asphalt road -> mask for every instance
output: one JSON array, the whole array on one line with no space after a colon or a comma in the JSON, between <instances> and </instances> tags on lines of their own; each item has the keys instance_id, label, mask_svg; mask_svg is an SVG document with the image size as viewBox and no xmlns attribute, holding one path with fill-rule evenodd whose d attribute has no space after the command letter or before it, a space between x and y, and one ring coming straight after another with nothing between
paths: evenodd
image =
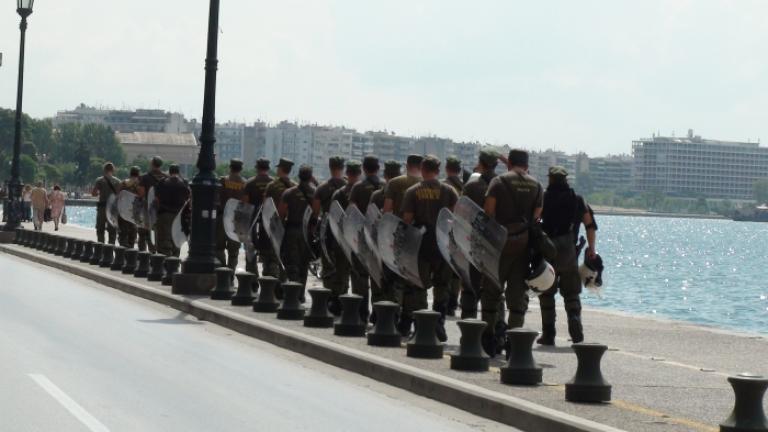
<instances>
[{"instance_id":1,"label":"asphalt road","mask_svg":"<svg viewBox=\"0 0 768 432\"><path fill-rule=\"evenodd\" d=\"M304 431L478 431L514 430L498 424L275 347L181 315L175 311L109 289L73 276L0 254L0 430L6 432L25 431Z\"/></svg>"}]
</instances>

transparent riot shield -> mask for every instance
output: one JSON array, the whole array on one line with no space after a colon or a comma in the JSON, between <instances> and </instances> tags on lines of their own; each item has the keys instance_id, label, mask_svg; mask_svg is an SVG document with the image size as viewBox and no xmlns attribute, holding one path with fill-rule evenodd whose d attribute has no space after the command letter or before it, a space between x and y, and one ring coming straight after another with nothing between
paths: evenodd
<instances>
[{"instance_id":1,"label":"transparent riot shield","mask_svg":"<svg viewBox=\"0 0 768 432\"><path fill-rule=\"evenodd\" d=\"M480 207L467 197L461 197L454 209L454 219L453 230L455 242L464 255L481 273L489 278L492 282L501 287L499 272L499 264L502 251L507 239L507 229L500 225L494 220L488 217Z\"/></svg>"},{"instance_id":2,"label":"transparent riot shield","mask_svg":"<svg viewBox=\"0 0 768 432\"><path fill-rule=\"evenodd\" d=\"M129 191L124 190L119 193L117 201L119 215L125 220L141 228L145 228L147 225L147 213L145 209L144 200L137 195Z\"/></svg>"},{"instance_id":3,"label":"transparent riot shield","mask_svg":"<svg viewBox=\"0 0 768 432\"><path fill-rule=\"evenodd\" d=\"M353 263L351 246L346 241L343 234L344 230L343 226L346 215L338 201L333 201L330 207L328 220L329 222L330 229L337 243L341 248L345 256L351 265Z\"/></svg>"},{"instance_id":4,"label":"transparent riot shield","mask_svg":"<svg viewBox=\"0 0 768 432\"><path fill-rule=\"evenodd\" d=\"M113 227L117 228L118 226L119 213L118 204L118 196L115 194L111 194L107 200L106 207L106 215L108 223Z\"/></svg>"},{"instance_id":5,"label":"transparent riot shield","mask_svg":"<svg viewBox=\"0 0 768 432\"><path fill-rule=\"evenodd\" d=\"M253 215L256 207L251 204L243 202L239 200L230 198L224 206L223 220L222 220L225 233L232 241L243 243L248 247L252 246L250 232Z\"/></svg>"},{"instance_id":6,"label":"transparent riot shield","mask_svg":"<svg viewBox=\"0 0 768 432\"><path fill-rule=\"evenodd\" d=\"M377 285L380 285L382 276L382 269L381 262L376 256L366 242L364 230L366 221L365 217L355 205L350 205L347 210L343 228L345 239L364 267L369 275Z\"/></svg>"},{"instance_id":7,"label":"transparent riot shield","mask_svg":"<svg viewBox=\"0 0 768 432\"><path fill-rule=\"evenodd\" d=\"M453 213L447 208L443 208L439 213L436 226L436 236L438 248L443 258L449 265L453 271L460 279L464 287L477 291L477 287L472 286L470 275L470 263L459 248L455 240L453 231L454 219Z\"/></svg>"},{"instance_id":8,"label":"transparent riot shield","mask_svg":"<svg viewBox=\"0 0 768 432\"><path fill-rule=\"evenodd\" d=\"M279 264L283 269L284 267L281 255L281 247L285 232L283 222L280 218L273 199L271 198L267 198L262 206L261 215L262 222L272 245Z\"/></svg>"},{"instance_id":9,"label":"transparent riot shield","mask_svg":"<svg viewBox=\"0 0 768 432\"><path fill-rule=\"evenodd\" d=\"M365 215L364 232L365 241L371 251L379 262L381 262L381 254L380 254L377 242L377 227L382 215L382 214L378 207L374 204L369 204Z\"/></svg>"},{"instance_id":10,"label":"transparent riot shield","mask_svg":"<svg viewBox=\"0 0 768 432\"><path fill-rule=\"evenodd\" d=\"M377 241L382 262L392 271L412 284L424 288L419 275L418 263L419 251L425 228L419 229L405 223L398 217L390 213L383 215L378 224L377 235Z\"/></svg>"},{"instance_id":11,"label":"transparent riot shield","mask_svg":"<svg viewBox=\"0 0 768 432\"><path fill-rule=\"evenodd\" d=\"M171 228L173 241L176 247L180 249L188 240L189 232L189 208L190 202L187 201L174 219Z\"/></svg>"},{"instance_id":12,"label":"transparent riot shield","mask_svg":"<svg viewBox=\"0 0 768 432\"><path fill-rule=\"evenodd\" d=\"M158 209L159 205L156 199L156 192L154 186L149 189L147 195L145 219L145 228L149 230L153 230L157 221Z\"/></svg>"}]
</instances>

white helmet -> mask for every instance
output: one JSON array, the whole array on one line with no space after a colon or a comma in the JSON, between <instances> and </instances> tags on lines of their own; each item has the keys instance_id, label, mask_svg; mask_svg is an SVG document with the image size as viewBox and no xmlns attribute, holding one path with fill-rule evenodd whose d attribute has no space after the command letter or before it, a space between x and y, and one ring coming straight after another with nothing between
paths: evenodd
<instances>
[{"instance_id":1,"label":"white helmet","mask_svg":"<svg viewBox=\"0 0 768 432\"><path fill-rule=\"evenodd\" d=\"M551 288L554 284L556 277L555 271L551 264L550 264L545 260L541 259L535 265L526 281L527 286L533 291L533 294L538 295L543 293Z\"/></svg>"},{"instance_id":2,"label":"white helmet","mask_svg":"<svg viewBox=\"0 0 768 432\"><path fill-rule=\"evenodd\" d=\"M591 289L595 289L600 287L597 283L598 272L589 267L584 263L582 263L579 268L579 274L583 283L586 288Z\"/></svg>"},{"instance_id":3,"label":"white helmet","mask_svg":"<svg viewBox=\"0 0 768 432\"><path fill-rule=\"evenodd\" d=\"M579 268L579 274L584 287L599 297L602 297L601 293L603 284L602 279L603 264L602 259L599 255L597 255L590 259L586 257L583 263Z\"/></svg>"}]
</instances>

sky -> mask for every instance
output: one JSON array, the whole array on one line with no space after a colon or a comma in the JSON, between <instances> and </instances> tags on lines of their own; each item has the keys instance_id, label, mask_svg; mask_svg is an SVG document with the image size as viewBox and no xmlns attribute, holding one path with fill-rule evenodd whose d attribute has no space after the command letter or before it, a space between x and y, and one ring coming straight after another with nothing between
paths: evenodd
<instances>
[{"instance_id":1,"label":"sky","mask_svg":"<svg viewBox=\"0 0 768 432\"><path fill-rule=\"evenodd\" d=\"M706 138L748 141L768 136L768 25L768 1L648 0L570 0L539 2L508 0L221 0L217 121L287 120L352 127L362 131L385 129L403 135L431 135L532 149L552 148L569 152L585 151L591 155L630 153L632 140L654 134L685 136L689 128ZM24 111L36 117L49 117L82 103L113 108L160 108L184 113L189 118L201 118L208 7L206 0L57 1L37 0L27 34ZM5 1L0 13L0 107L15 107L19 33L15 2Z\"/></svg>"}]
</instances>

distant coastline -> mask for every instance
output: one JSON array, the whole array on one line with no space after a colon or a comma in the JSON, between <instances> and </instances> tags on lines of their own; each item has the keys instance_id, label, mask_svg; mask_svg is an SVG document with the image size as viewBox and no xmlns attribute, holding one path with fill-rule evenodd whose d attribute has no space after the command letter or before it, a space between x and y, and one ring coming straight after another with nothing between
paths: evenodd
<instances>
[{"instance_id":1,"label":"distant coastline","mask_svg":"<svg viewBox=\"0 0 768 432\"><path fill-rule=\"evenodd\" d=\"M699 219L726 220L731 220L730 218L720 215L712 214L708 215L702 214L674 213L653 212L639 209L633 209L602 206L592 206L595 214L602 215L625 216L645 217L668 218Z\"/></svg>"}]
</instances>

